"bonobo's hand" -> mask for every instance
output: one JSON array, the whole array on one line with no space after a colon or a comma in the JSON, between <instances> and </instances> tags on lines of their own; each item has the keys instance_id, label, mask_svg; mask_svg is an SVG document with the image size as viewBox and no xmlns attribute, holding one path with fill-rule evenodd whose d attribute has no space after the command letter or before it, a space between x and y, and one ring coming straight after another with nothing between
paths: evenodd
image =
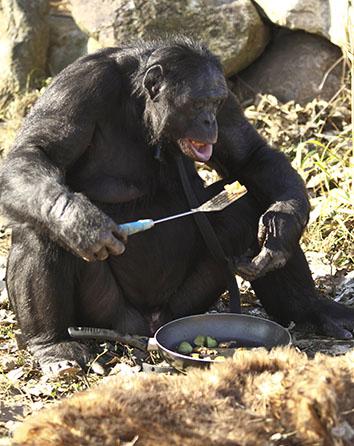
<instances>
[{"instance_id":1,"label":"bonobo's hand","mask_svg":"<svg viewBox=\"0 0 354 446\"><path fill-rule=\"evenodd\" d=\"M127 240L127 237L120 233L116 224L108 217L102 219L101 226L95 230L92 230L91 234L86 240L82 239L80 243L73 249L75 253L87 261L102 260L106 260L110 254L115 255L121 255L125 250L125 244Z\"/></svg>"},{"instance_id":2,"label":"bonobo's hand","mask_svg":"<svg viewBox=\"0 0 354 446\"><path fill-rule=\"evenodd\" d=\"M51 209L50 213L51 225L50 229L54 236L59 239L67 248L86 261L103 260L107 259L110 254L119 255L124 252L127 238L124 234L120 233L118 225L109 217L92 204L87 198L80 194L72 194L70 197L62 196L57 199L55 204Z\"/></svg>"},{"instance_id":3,"label":"bonobo's hand","mask_svg":"<svg viewBox=\"0 0 354 446\"><path fill-rule=\"evenodd\" d=\"M258 239L261 249L257 256L250 260L242 260L236 264L236 272L244 279L251 281L263 276L269 272L284 266L290 257L293 249L300 237L304 225L300 223L299 219L290 213L281 212L280 210L268 210L260 219L258 233Z\"/></svg>"}]
</instances>

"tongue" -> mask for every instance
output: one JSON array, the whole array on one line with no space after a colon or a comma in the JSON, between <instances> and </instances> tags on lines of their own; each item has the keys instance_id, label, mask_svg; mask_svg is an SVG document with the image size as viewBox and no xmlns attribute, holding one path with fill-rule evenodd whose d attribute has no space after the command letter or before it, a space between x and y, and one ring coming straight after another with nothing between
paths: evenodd
<instances>
[{"instance_id":1,"label":"tongue","mask_svg":"<svg viewBox=\"0 0 354 446\"><path fill-rule=\"evenodd\" d=\"M212 144L207 144L198 147L193 144L192 143L193 150L197 159L201 162L205 162L209 160L211 158L212 154L213 147Z\"/></svg>"}]
</instances>

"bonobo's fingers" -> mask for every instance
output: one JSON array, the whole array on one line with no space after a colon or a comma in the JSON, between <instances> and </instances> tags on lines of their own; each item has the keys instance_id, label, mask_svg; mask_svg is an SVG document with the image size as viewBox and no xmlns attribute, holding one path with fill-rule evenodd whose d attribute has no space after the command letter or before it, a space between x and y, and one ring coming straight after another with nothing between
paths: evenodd
<instances>
[{"instance_id":1,"label":"bonobo's fingers","mask_svg":"<svg viewBox=\"0 0 354 446\"><path fill-rule=\"evenodd\" d=\"M257 273L257 272L256 268L254 264L250 262L246 263L239 263L236 267L236 274L237 274L245 280L246 280L250 281L255 279L254 278Z\"/></svg>"},{"instance_id":2,"label":"bonobo's fingers","mask_svg":"<svg viewBox=\"0 0 354 446\"><path fill-rule=\"evenodd\" d=\"M109 254L106 248L104 247L102 247L99 251L94 253L94 258L97 260L103 261L107 259L109 256Z\"/></svg>"},{"instance_id":3,"label":"bonobo's fingers","mask_svg":"<svg viewBox=\"0 0 354 446\"><path fill-rule=\"evenodd\" d=\"M262 217L259 222L258 232L257 236L259 244L259 246L263 246L264 243L266 238L267 232L266 227L263 223Z\"/></svg>"},{"instance_id":4,"label":"bonobo's fingers","mask_svg":"<svg viewBox=\"0 0 354 446\"><path fill-rule=\"evenodd\" d=\"M78 250L74 252L80 257L87 262L92 262L96 260L95 255L92 253Z\"/></svg>"},{"instance_id":5,"label":"bonobo's fingers","mask_svg":"<svg viewBox=\"0 0 354 446\"><path fill-rule=\"evenodd\" d=\"M125 246L123 242L117 238L112 234L110 234L110 235L105 242L105 246L107 249L109 254L118 255L119 255L123 254L125 250Z\"/></svg>"},{"instance_id":6,"label":"bonobo's fingers","mask_svg":"<svg viewBox=\"0 0 354 446\"><path fill-rule=\"evenodd\" d=\"M121 232L118 225L114 224L111 229L112 229L112 232L115 237L122 241L126 244L128 240L128 237L125 232Z\"/></svg>"},{"instance_id":7,"label":"bonobo's fingers","mask_svg":"<svg viewBox=\"0 0 354 446\"><path fill-rule=\"evenodd\" d=\"M123 242L113 235L110 230L106 230L100 234L95 243L88 247L84 250L76 250L76 252L80 257L89 262L98 260L103 261L107 259L110 254L115 255L121 255L125 250L125 246Z\"/></svg>"},{"instance_id":8,"label":"bonobo's fingers","mask_svg":"<svg viewBox=\"0 0 354 446\"><path fill-rule=\"evenodd\" d=\"M287 260L286 256L283 252L279 251L270 250L269 248L263 247L259 254L249 262L241 263L237 266L236 271L240 276L246 280L251 281L263 276L269 272L282 267L286 264Z\"/></svg>"}]
</instances>

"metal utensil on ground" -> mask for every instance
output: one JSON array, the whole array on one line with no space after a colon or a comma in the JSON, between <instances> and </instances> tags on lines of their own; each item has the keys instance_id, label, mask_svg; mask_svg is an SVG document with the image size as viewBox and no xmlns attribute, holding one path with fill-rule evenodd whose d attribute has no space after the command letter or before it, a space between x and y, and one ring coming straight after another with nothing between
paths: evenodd
<instances>
[{"instance_id":1,"label":"metal utensil on ground","mask_svg":"<svg viewBox=\"0 0 354 446\"><path fill-rule=\"evenodd\" d=\"M209 212L220 211L222 210L244 195L247 191L245 187L239 185L237 181L233 183L225 186L224 190L209 200L198 207L182 213L156 220L148 219L144 219L118 225L120 232L123 232L127 236L150 229L157 224L182 217L199 212Z\"/></svg>"},{"instance_id":2,"label":"metal utensil on ground","mask_svg":"<svg viewBox=\"0 0 354 446\"><path fill-rule=\"evenodd\" d=\"M143 336L132 335L126 334L122 334L114 330L101 328L89 327L69 327L68 330L69 335L73 338L85 340L90 339L100 340L105 341L112 341L127 345L138 349L144 351L147 349L148 342L148 338Z\"/></svg>"}]
</instances>

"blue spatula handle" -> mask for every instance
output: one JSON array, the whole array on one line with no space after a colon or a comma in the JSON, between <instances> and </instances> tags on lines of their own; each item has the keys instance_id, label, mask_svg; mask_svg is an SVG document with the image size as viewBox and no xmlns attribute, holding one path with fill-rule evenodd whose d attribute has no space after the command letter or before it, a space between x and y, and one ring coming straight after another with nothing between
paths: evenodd
<instances>
[{"instance_id":1,"label":"blue spatula handle","mask_svg":"<svg viewBox=\"0 0 354 446\"><path fill-rule=\"evenodd\" d=\"M133 221L135 222L126 223L118 225L119 231L124 233L124 235L129 236L133 234L147 230L153 227L155 222L151 219L141 219L143 220Z\"/></svg>"}]
</instances>

